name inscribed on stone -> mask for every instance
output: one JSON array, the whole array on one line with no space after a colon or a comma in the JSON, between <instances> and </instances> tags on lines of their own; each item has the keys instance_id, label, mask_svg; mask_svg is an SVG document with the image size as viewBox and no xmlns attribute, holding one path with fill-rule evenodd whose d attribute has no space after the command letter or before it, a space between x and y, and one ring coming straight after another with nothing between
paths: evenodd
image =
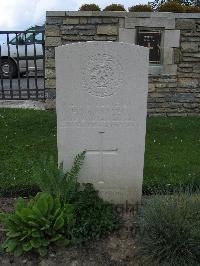
<instances>
[{"instance_id":1,"label":"name inscribed on stone","mask_svg":"<svg viewBox=\"0 0 200 266\"><path fill-rule=\"evenodd\" d=\"M129 106L122 106L118 105L108 106L103 105L97 106L93 106L89 105L87 106L83 106L69 105L66 110L68 110L62 113L60 126L66 127L69 126L87 127L104 126L111 127L116 126L126 126L124 127L134 126L135 122L135 115L132 111L132 108Z\"/></svg>"}]
</instances>

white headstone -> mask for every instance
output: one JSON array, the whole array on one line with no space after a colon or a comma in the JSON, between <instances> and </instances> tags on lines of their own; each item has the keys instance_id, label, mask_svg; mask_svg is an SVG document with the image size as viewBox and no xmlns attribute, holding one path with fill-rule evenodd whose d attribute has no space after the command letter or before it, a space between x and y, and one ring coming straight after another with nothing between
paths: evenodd
<instances>
[{"instance_id":1,"label":"white headstone","mask_svg":"<svg viewBox=\"0 0 200 266\"><path fill-rule=\"evenodd\" d=\"M94 184L95 188L99 190L102 197L107 200L114 203L123 203L127 202L131 204L140 201L142 189L144 156L146 123L146 114L148 78L148 49L138 46L132 44L112 42L89 42L85 43L74 43L56 48L56 95L58 152L59 162L64 162L64 168L69 169L72 165L74 156L86 149L86 158L80 174L80 182L89 182Z\"/></svg>"}]
</instances>

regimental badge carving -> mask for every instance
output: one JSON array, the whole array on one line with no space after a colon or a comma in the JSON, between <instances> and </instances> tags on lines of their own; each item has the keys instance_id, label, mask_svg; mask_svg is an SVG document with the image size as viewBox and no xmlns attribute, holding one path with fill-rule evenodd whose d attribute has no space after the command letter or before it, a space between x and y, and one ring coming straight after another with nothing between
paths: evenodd
<instances>
[{"instance_id":1,"label":"regimental badge carving","mask_svg":"<svg viewBox=\"0 0 200 266\"><path fill-rule=\"evenodd\" d=\"M85 68L84 68L82 73L83 75L83 85L85 89L90 94L97 97L102 97L111 96L121 87L122 77L121 79L122 73L122 69L121 65L118 60L114 57L110 55L106 54L97 54L90 57Z\"/></svg>"}]
</instances>

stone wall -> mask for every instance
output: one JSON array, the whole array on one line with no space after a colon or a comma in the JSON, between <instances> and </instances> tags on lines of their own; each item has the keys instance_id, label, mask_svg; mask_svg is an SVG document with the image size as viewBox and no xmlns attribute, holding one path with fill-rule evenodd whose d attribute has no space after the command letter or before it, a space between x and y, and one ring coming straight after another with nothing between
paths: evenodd
<instances>
[{"instance_id":1,"label":"stone wall","mask_svg":"<svg viewBox=\"0 0 200 266\"><path fill-rule=\"evenodd\" d=\"M72 42L93 41L122 41L131 43L135 43L136 27L141 27L162 28L164 37L163 58L162 66L155 71L151 65L149 69L149 83L148 114L158 116L162 115L169 116L200 116L200 14L149 13L107 12L66 12L62 11L58 12L52 11L48 11L46 21L45 64L45 85L47 98L51 99L55 98L56 91L55 72L55 47Z\"/></svg>"}]
</instances>

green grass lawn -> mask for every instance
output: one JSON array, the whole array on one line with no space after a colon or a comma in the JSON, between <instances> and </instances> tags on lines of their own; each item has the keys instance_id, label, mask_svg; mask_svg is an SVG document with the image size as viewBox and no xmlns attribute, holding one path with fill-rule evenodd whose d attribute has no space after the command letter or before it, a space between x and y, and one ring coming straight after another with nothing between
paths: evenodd
<instances>
[{"instance_id":1,"label":"green grass lawn","mask_svg":"<svg viewBox=\"0 0 200 266\"><path fill-rule=\"evenodd\" d=\"M31 193L35 188L33 180L34 167L34 163L40 160L41 154L46 154L53 155L57 161L56 134L56 112L13 109L0 109L0 193L4 195L15 193L19 194L25 192ZM192 185L197 188L200 183L200 118L148 118L147 123L146 150L145 155L144 181L144 185L143 189L145 193L149 193L154 189L169 190L174 187Z\"/></svg>"},{"instance_id":2,"label":"green grass lawn","mask_svg":"<svg viewBox=\"0 0 200 266\"><path fill-rule=\"evenodd\" d=\"M169 118L149 118L147 122L146 149L145 154L144 183L143 190L148 192L153 189L172 190L181 186L186 187L192 187L195 189L199 188L200 184L200 118L184 118L173 117Z\"/></svg>"}]
</instances>

